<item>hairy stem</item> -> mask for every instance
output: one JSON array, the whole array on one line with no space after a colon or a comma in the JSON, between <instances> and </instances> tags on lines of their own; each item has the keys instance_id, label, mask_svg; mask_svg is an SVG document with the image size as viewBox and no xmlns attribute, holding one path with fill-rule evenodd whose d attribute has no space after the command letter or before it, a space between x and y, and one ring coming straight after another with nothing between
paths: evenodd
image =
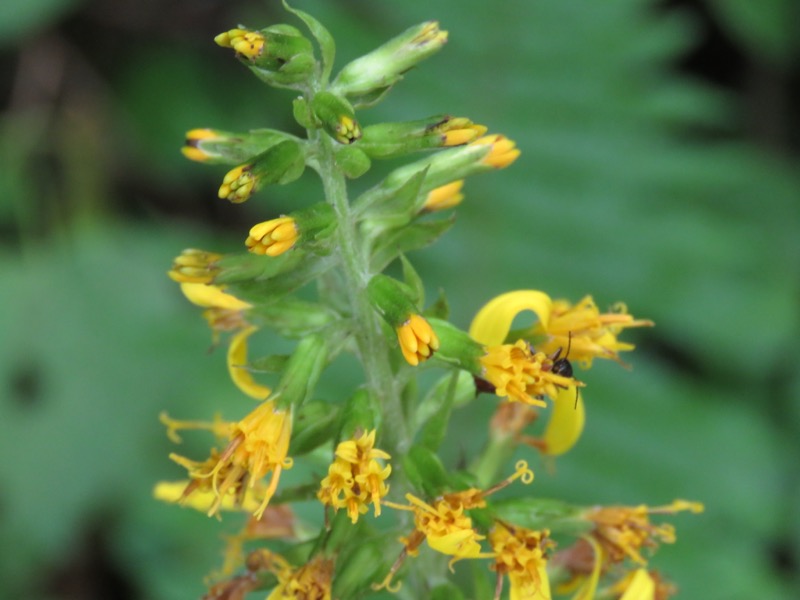
<instances>
[{"instance_id":1,"label":"hairy stem","mask_svg":"<svg viewBox=\"0 0 800 600\"><path fill-rule=\"evenodd\" d=\"M316 139L318 151L319 169L327 200L334 208L338 223L337 232L337 249L355 330L355 337L370 392L380 401L384 419L383 444L390 454L401 456L406 452L410 443L407 424L402 409L400 392L389 361L388 347L378 316L368 300L366 288L371 275L367 256L361 251L353 216L347 196L345 177L335 163L333 141L326 135L317 131Z\"/></svg>"}]
</instances>

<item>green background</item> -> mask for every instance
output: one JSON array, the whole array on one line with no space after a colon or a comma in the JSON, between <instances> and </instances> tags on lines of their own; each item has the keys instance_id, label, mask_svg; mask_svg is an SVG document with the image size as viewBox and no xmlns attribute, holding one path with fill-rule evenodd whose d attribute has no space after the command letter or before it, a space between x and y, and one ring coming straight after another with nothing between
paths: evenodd
<instances>
[{"instance_id":1,"label":"green background","mask_svg":"<svg viewBox=\"0 0 800 600\"><path fill-rule=\"evenodd\" d=\"M657 327L625 336L639 344L629 370L602 363L586 374L587 431L576 449L559 460L553 472L534 459L537 478L530 492L580 503L663 504L680 497L705 502L705 515L674 517L679 543L662 547L651 564L679 584L682 597L716 600L798 598L800 547L800 422L798 360L800 281L800 178L798 174L798 39L791 26L798 8L790 0L681 2L560 0L485 2L467 0L314 2L296 2L321 20L338 40L337 68L414 23L436 18L451 35L445 50L416 69L378 106L359 115L365 124L445 113L468 117L516 140L523 154L510 169L469 180L457 224L436 246L410 255L432 295L446 291L455 323L465 328L481 303L509 289L532 288L575 300L591 292L601 307L623 299L635 315L655 319ZM236 528L150 499L154 481L177 476L157 413L197 417L246 408L227 379L222 352L207 353L211 336L202 320L164 273L183 247L236 251L251 224L320 200L320 187L310 175L290 186L265 190L244 206L231 206L215 198L225 168L191 164L178 153L186 129L209 126L232 130L271 126L293 131L289 92L266 89L211 39L239 22L255 28L290 20L275 2L15 0L0 5L0 58L4 109L0 118L0 446L0 597L14 599L184 599L203 594L202 577L219 562L220 535ZM453 460L486 432L486 421L458 412L449 437ZM355 370L326 380L330 397L359 378ZM362 190L388 168L380 165L353 186ZM199 456L205 447L200 439L181 450Z\"/></svg>"}]
</instances>

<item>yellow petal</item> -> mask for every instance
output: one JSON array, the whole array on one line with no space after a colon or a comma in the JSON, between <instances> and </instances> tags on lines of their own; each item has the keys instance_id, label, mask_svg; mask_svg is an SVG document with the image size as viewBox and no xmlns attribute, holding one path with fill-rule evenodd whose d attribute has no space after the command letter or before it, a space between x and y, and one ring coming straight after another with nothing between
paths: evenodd
<instances>
[{"instance_id":1,"label":"yellow petal","mask_svg":"<svg viewBox=\"0 0 800 600\"><path fill-rule=\"evenodd\" d=\"M247 338L258 329L255 327L249 327L239 332L232 338L228 349L227 362L228 369L232 380L239 389L252 398L259 400L264 400L270 395L271 389L255 382L250 372L246 369L247 361Z\"/></svg>"},{"instance_id":2,"label":"yellow petal","mask_svg":"<svg viewBox=\"0 0 800 600\"><path fill-rule=\"evenodd\" d=\"M547 294L536 290L517 290L497 296L481 308L473 320L469 332L471 337L480 343L486 345L493 345L502 344L509 332L514 319L521 312L529 310L535 313L543 327L546 328L549 322L552 300Z\"/></svg>"},{"instance_id":3,"label":"yellow petal","mask_svg":"<svg viewBox=\"0 0 800 600\"><path fill-rule=\"evenodd\" d=\"M252 305L239 299L232 295L225 292L218 286L198 283L181 283L180 286L183 293L189 301L196 305L207 308L221 308L235 310L241 310L251 308Z\"/></svg>"},{"instance_id":4,"label":"yellow petal","mask_svg":"<svg viewBox=\"0 0 800 600\"><path fill-rule=\"evenodd\" d=\"M594 553L594 566L591 574L586 579L571 600L592 600L594 599L599 579L601 567L603 560L601 548L594 538L589 536L583 538L592 546Z\"/></svg>"},{"instance_id":5,"label":"yellow petal","mask_svg":"<svg viewBox=\"0 0 800 600\"><path fill-rule=\"evenodd\" d=\"M545 446L544 453L553 456L560 455L570 450L581 436L585 421L585 409L582 394L578 394L576 404L576 389L573 385L565 389L559 389L549 421L543 435Z\"/></svg>"},{"instance_id":6,"label":"yellow petal","mask_svg":"<svg viewBox=\"0 0 800 600\"><path fill-rule=\"evenodd\" d=\"M645 569L638 569L635 573L627 589L620 600L654 600L655 596L655 583L649 574Z\"/></svg>"}]
</instances>

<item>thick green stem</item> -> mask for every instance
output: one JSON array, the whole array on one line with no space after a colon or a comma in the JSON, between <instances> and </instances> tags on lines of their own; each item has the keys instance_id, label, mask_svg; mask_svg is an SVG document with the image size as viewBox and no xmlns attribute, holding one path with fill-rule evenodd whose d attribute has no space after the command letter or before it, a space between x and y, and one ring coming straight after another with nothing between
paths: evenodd
<instances>
[{"instance_id":1,"label":"thick green stem","mask_svg":"<svg viewBox=\"0 0 800 600\"><path fill-rule=\"evenodd\" d=\"M389 361L388 346L377 314L368 300L366 288L371 276L368 259L360 249L355 224L347 196L345 177L336 164L332 139L323 133L317 132L317 141L319 168L327 200L334 208L338 222L337 233L337 248L342 268L342 273L354 324L356 328L355 337L370 391L380 402L383 412L383 445L390 454L401 456L405 454L410 443L407 423L403 414L400 393Z\"/></svg>"},{"instance_id":2,"label":"thick green stem","mask_svg":"<svg viewBox=\"0 0 800 600\"><path fill-rule=\"evenodd\" d=\"M480 488L485 489L498 482L502 477L503 471L507 466L518 444L515 440L513 434L490 435L488 443L482 454L476 460L470 470L476 477Z\"/></svg>"}]
</instances>

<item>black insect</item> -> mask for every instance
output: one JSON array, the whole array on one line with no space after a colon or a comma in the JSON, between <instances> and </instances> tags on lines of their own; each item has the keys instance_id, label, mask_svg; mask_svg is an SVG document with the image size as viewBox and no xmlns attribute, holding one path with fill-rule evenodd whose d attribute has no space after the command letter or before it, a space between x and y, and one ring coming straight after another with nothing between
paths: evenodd
<instances>
[{"instance_id":1,"label":"black insect","mask_svg":"<svg viewBox=\"0 0 800 600\"><path fill-rule=\"evenodd\" d=\"M571 332L568 333L568 346L566 352L562 358L561 355L562 348L560 348L548 357L553 361L550 371L554 374L569 378L573 378L573 368L571 363L568 359L571 347ZM575 410L577 407L577 403L579 395L579 390L576 385Z\"/></svg>"}]
</instances>

